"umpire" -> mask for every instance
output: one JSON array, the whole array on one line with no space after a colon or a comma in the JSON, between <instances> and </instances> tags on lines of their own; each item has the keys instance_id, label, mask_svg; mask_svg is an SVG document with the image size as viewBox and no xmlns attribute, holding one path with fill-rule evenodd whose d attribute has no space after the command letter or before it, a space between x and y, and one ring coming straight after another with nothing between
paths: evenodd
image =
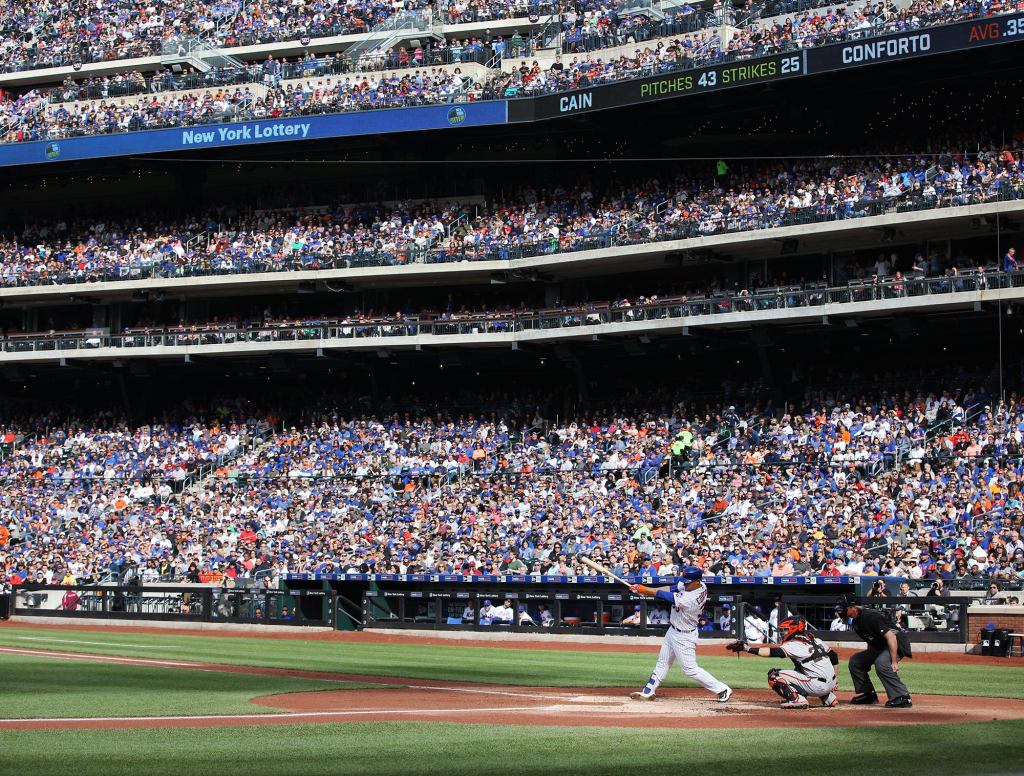
<instances>
[{"instance_id":1,"label":"umpire","mask_svg":"<svg viewBox=\"0 0 1024 776\"><path fill-rule=\"evenodd\" d=\"M850 702L856 705L870 705L878 702L878 697L869 676L870 667L874 665L878 678L885 688L888 698L885 706L889 708L909 708L913 705L908 689L899 677L899 658L912 657L909 639L883 612L873 609L866 609L860 606L855 596L847 594L839 598L836 608L839 615L851 618L853 630L867 643L867 649L856 653L849 659L849 668L856 694Z\"/></svg>"}]
</instances>

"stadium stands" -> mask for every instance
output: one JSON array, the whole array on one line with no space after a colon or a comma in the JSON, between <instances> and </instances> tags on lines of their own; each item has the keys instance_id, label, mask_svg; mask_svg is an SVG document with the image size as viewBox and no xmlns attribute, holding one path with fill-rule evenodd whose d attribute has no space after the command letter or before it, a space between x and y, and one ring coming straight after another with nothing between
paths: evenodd
<instances>
[{"instance_id":1,"label":"stadium stands","mask_svg":"<svg viewBox=\"0 0 1024 776\"><path fill-rule=\"evenodd\" d=\"M215 213L176 224L155 225L146 221L94 224L37 224L0 243L0 284L7 287L172 277L518 258L817 222L863 217L880 213L982 203L1024 197L1024 159L1018 140L968 159L955 149L941 166L927 156L851 160L845 163L830 159L760 167L738 166L722 179L682 174L674 181L650 180L600 196L587 187L524 191L519 200L493 202L487 208L425 205L393 210L367 205L343 206L312 214L271 213L237 217L220 224Z\"/></svg>"},{"instance_id":2,"label":"stadium stands","mask_svg":"<svg viewBox=\"0 0 1024 776\"><path fill-rule=\"evenodd\" d=\"M919 29L992 14L1014 12L1018 6L960 2L945 4L916 1L905 7L867 5L852 11L843 6L824 12L807 12L798 19L772 20L739 28L728 27L668 40L607 59L589 54L568 61L536 60L474 81L468 73L458 81L446 77L391 73L370 79L328 78L289 87L279 84L283 76L341 75L352 67L335 54L324 59L308 56L284 67L271 56L261 65L209 70L203 77L186 74L180 78L167 69L148 79L130 68L125 75L75 84L69 80L59 89L39 89L0 100L0 139L6 142L24 142L248 119L271 118L383 108L407 107L460 101L533 96L687 69L717 62L738 60L896 31ZM362 67L411 66L463 62L490 62L492 58L475 39L467 45L445 46L444 54L395 48L370 61L357 58ZM223 86L223 93L202 97L186 94L139 94L137 90L177 89L189 85ZM75 106L56 101L83 90L91 99L98 90L100 101ZM623 45L619 35L600 33L608 45ZM241 86L248 83L269 86L266 94ZM101 23L100 34L117 34ZM520 52L516 45L507 54ZM498 60L506 54L502 45ZM589 51L595 46L579 44Z\"/></svg>"},{"instance_id":3,"label":"stadium stands","mask_svg":"<svg viewBox=\"0 0 1024 776\"><path fill-rule=\"evenodd\" d=\"M630 324L630 334L659 330L676 320L695 325L704 318L781 311L805 311L810 314L827 305L861 305L870 312L880 303L922 298L934 307L946 297L960 296L986 290L1017 289L1019 298L1024 298L1024 271L1008 271L998 268L948 266L929 278L926 260L916 259L925 268L905 274L898 269L885 276L863 273L835 287L820 281L739 289L713 286L677 296L653 293L531 310L524 302L476 310L454 304L451 298L446 309L407 309L388 314L371 311L341 315L327 313L276 318L268 308L260 319L231 315L174 324L145 321L131 322L118 333L96 328L74 329L65 326L39 332L13 332L0 336L0 363L8 353L54 359L71 352L78 358L105 357L118 351L141 355L169 355L175 348L197 353L223 346L246 345L272 352L277 344L333 345L379 340L390 346L421 337L463 337L467 346L487 343L488 335L502 336L529 333L534 343L544 336L551 340L577 336L577 329L614 332L620 324Z\"/></svg>"},{"instance_id":4,"label":"stadium stands","mask_svg":"<svg viewBox=\"0 0 1024 776\"><path fill-rule=\"evenodd\" d=\"M758 91L755 120L736 109L703 137L695 118L665 105L637 106L637 119L606 110L607 132L589 117L462 129L433 146L408 131L389 140L320 138L317 152L294 166L280 148L126 159L124 168L53 153L51 167L13 172L0 222L0 583L120 580L136 568L144 581L220 582L238 577L272 585L291 572L574 573L582 550L622 573L670 573L684 563L743 576L881 575L980 582L1023 579L1024 414L1018 318L1024 279L1014 248L1023 233L1024 147L1011 62L990 99L929 83L898 93L881 83L844 124L846 95L826 94L819 115L776 119L762 107L802 89L798 79ZM587 0L560 6L519 0L389 3L106 3L44 2L0 10L0 72L104 63L108 72L41 74L0 98L0 131L9 143L257 119L534 96L1017 11L1022 3L920 1L836 6L777 1L738 10ZM376 46L370 30L405 14L430 15L429 34ZM240 60L205 69L161 59L194 38ZM947 90L964 102L945 124L912 115L929 90ZM710 116L732 100L723 92L692 101ZM297 41L302 54L283 57L265 47ZM662 253L641 263L638 246L660 245ZM863 223L855 240L836 226ZM912 230L899 220L930 213Z\"/></svg>"},{"instance_id":5,"label":"stadium stands","mask_svg":"<svg viewBox=\"0 0 1024 776\"><path fill-rule=\"evenodd\" d=\"M576 573L574 554L583 550L623 573L669 573L681 563L698 563L713 573L748 575L869 574L948 579L1018 578L1024 568L1019 491L1024 406L1016 396L997 404L984 390L952 385L943 393L855 397L837 393L781 413L762 406L601 412L556 421L538 416L518 426L505 415L471 417L362 415L347 420L325 406L307 422L283 427L268 413L246 421L129 427L110 422L73 422L33 435L40 422L26 424L4 464L0 521L10 528L9 545L0 549L0 566L6 580L99 580L137 563L149 580L336 571L496 573L518 559L532 572ZM167 482L199 459L219 462L211 474L172 488ZM241 443L243 430L256 430L261 420L277 430L249 446Z\"/></svg>"}]
</instances>

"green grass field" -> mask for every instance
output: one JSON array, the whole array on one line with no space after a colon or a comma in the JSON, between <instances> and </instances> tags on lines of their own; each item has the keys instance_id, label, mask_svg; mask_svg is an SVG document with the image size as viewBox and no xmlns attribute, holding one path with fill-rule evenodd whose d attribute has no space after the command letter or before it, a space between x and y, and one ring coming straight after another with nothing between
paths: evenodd
<instances>
[{"instance_id":1,"label":"green grass field","mask_svg":"<svg viewBox=\"0 0 1024 776\"><path fill-rule=\"evenodd\" d=\"M830 774L1004 774L1024 771L1024 721L847 729L786 729L786 716L780 712L778 728L751 730L662 730L504 726L404 722L234 727L213 729L0 731L0 774L107 774L244 775L311 774L591 774L668 773L792 775L804 772ZM491 647L438 646L138 634L111 631L57 630L1 627L0 645L18 648L358 674L373 677L476 681L520 685L632 687L643 684L655 659L650 654L571 652ZM274 713L249 699L266 694L359 687L368 683L202 671L192 669L68 661L24 655L0 654L0 718ZM938 665L907 661L905 678L914 692L1024 698L1024 668ZM773 661L704 656L700 663L736 688L764 688L765 673ZM681 674L676 670L669 685L684 686Z\"/></svg>"},{"instance_id":2,"label":"green grass field","mask_svg":"<svg viewBox=\"0 0 1024 776\"><path fill-rule=\"evenodd\" d=\"M5 627L0 629L0 646L150 658L164 660L182 660L404 678L458 680L538 686L561 686L640 687L646 682L655 661L654 655L611 652L602 653L547 650L518 650L506 647L424 646L416 644L380 644L190 636L170 634L145 635L91 631L61 631ZM951 666L904 661L905 680L918 693L1024 698L1024 669L1015 667ZM763 688L771 662L750 657L701 657L701 664L736 688ZM666 686L688 686L677 670L671 676Z\"/></svg>"},{"instance_id":3,"label":"green grass field","mask_svg":"<svg viewBox=\"0 0 1024 776\"><path fill-rule=\"evenodd\" d=\"M301 692L374 686L369 684L282 677L268 677L184 669L55 660L51 658L3 654L0 658L4 673L3 690L0 694L0 718L90 717L113 716L201 715L267 713L272 709L255 706L249 700L254 697L285 692Z\"/></svg>"},{"instance_id":4,"label":"green grass field","mask_svg":"<svg viewBox=\"0 0 1024 776\"><path fill-rule=\"evenodd\" d=\"M1 774L61 776L155 776L199 774L210 776L281 776L337 774L391 776L494 776L498 774L624 776L635 774L698 774L702 776L795 776L802 773L829 776L885 776L1019 773L1022 767L1020 741L1024 739L1023 723L832 730L684 731L677 732L583 728L498 727L494 726L412 723L392 723L164 730L87 731L2 733Z\"/></svg>"}]
</instances>

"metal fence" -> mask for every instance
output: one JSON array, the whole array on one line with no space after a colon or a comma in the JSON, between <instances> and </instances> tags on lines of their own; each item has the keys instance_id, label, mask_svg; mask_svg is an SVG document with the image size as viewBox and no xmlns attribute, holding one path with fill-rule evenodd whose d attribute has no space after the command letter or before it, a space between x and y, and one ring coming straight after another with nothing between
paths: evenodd
<instances>
[{"instance_id":1,"label":"metal fence","mask_svg":"<svg viewBox=\"0 0 1024 776\"><path fill-rule=\"evenodd\" d=\"M191 72L175 73L170 70L162 70L148 77L135 73L126 74L123 78L89 78L78 82L70 81L42 92L48 105L74 101L115 99L134 95L250 85L276 86L285 82L301 79L382 71L474 63L486 64L486 53L480 48L458 46L439 48L424 46L419 53L402 49L364 55L354 62L343 54L305 58L292 62L281 63L278 70L271 71L262 64L250 64L237 68L212 68L204 73Z\"/></svg>"},{"instance_id":2,"label":"metal fence","mask_svg":"<svg viewBox=\"0 0 1024 776\"><path fill-rule=\"evenodd\" d=\"M851 281L841 286L828 287L823 284L765 288L754 291L672 299L646 305L626 306L607 304L533 312L485 314L449 319L421 319L415 316L399 319L311 322L299 325L201 326L130 330L118 335L103 330L9 335L0 340L0 353L73 353L108 348L130 351L145 348L166 349L245 344L308 343L312 345L372 339L393 340L426 336L478 336L581 329L595 326L676 320L684 321L733 314L806 309L838 304L869 304L882 301L941 296L1003 288L1024 288L1024 271L1005 273L993 268L934 278L878 278Z\"/></svg>"},{"instance_id":3,"label":"metal fence","mask_svg":"<svg viewBox=\"0 0 1024 776\"><path fill-rule=\"evenodd\" d=\"M366 590L363 595L363 620L366 627L403 629L497 631L639 636L664 635L669 626L669 607L653 599L635 596L623 588L605 589L574 585L544 590L518 588L510 585L502 589L441 588ZM736 597L729 592L710 596L705 622L700 634L702 638L735 637L738 632L736 620L730 620L727 630L721 629L722 617L729 612Z\"/></svg>"},{"instance_id":4,"label":"metal fence","mask_svg":"<svg viewBox=\"0 0 1024 776\"><path fill-rule=\"evenodd\" d=\"M894 624L907 633L913 642L952 643L968 643L967 612L971 601L970 597L895 596L891 597L860 597L861 607L882 610ZM856 641L860 639L843 618L839 623L835 610L835 597L827 597L804 595L782 595L776 605L779 620L791 615L804 617L820 639L835 641ZM778 635L770 632L770 638L775 639Z\"/></svg>"},{"instance_id":5,"label":"metal fence","mask_svg":"<svg viewBox=\"0 0 1024 776\"><path fill-rule=\"evenodd\" d=\"M332 592L312 590L290 591L248 588L164 586L70 586L34 585L15 585L12 590L12 614L25 617L42 616L77 618L164 620L186 622L220 622L304 626L334 627L338 596Z\"/></svg>"}]
</instances>

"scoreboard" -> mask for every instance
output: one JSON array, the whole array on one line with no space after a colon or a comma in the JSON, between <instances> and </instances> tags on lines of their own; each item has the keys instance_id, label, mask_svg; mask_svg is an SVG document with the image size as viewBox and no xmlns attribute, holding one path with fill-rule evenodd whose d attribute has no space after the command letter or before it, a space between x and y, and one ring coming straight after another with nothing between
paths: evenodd
<instances>
[{"instance_id":1,"label":"scoreboard","mask_svg":"<svg viewBox=\"0 0 1024 776\"><path fill-rule=\"evenodd\" d=\"M529 99L509 101L509 122L533 121L737 87L844 70L857 67L935 54L948 53L1015 41L1024 40L1024 13L979 19L948 25L902 31L813 47L786 53L756 57L687 70L667 70L659 74Z\"/></svg>"}]
</instances>

